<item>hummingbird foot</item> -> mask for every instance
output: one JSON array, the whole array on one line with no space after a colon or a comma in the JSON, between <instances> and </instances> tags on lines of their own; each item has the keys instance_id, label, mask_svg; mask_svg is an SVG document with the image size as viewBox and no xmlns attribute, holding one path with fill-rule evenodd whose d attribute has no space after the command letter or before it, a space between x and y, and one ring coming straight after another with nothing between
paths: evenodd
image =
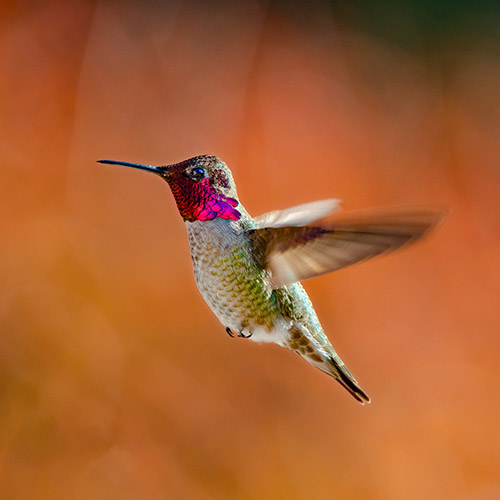
<instances>
[{"instance_id":1,"label":"hummingbird foot","mask_svg":"<svg viewBox=\"0 0 500 500\"><path fill-rule=\"evenodd\" d=\"M234 338L234 335L232 331L229 327L226 327L226 332L230 337Z\"/></svg>"},{"instance_id":2,"label":"hummingbird foot","mask_svg":"<svg viewBox=\"0 0 500 500\"><path fill-rule=\"evenodd\" d=\"M244 334L243 331L239 331L238 333L238 337L245 338L250 338L252 336L253 332L249 332L248 334Z\"/></svg>"}]
</instances>

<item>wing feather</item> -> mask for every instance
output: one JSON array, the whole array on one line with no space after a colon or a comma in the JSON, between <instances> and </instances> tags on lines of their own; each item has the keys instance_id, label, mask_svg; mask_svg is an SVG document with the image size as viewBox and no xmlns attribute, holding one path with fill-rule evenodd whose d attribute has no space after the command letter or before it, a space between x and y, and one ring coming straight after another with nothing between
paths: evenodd
<instances>
[{"instance_id":1,"label":"wing feather","mask_svg":"<svg viewBox=\"0 0 500 500\"><path fill-rule=\"evenodd\" d=\"M275 226L259 228L251 231L259 264L269 270L274 288L279 288L287 284L303 280L342 268L383 253L394 250L421 237L443 220L446 211L438 208L392 208L348 213L332 218L321 225L309 226Z\"/></svg>"},{"instance_id":2,"label":"wing feather","mask_svg":"<svg viewBox=\"0 0 500 500\"><path fill-rule=\"evenodd\" d=\"M322 218L340 209L340 200L334 199L327 199L303 204L286 209L268 212L253 219L258 228L269 227L304 226Z\"/></svg>"}]
</instances>

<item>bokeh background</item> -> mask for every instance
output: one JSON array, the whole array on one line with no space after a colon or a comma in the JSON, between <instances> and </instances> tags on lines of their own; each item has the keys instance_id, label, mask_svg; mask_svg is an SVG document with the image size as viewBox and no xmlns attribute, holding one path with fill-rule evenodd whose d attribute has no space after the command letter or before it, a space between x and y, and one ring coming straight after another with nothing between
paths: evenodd
<instances>
[{"instance_id":1,"label":"bokeh background","mask_svg":"<svg viewBox=\"0 0 500 500\"><path fill-rule=\"evenodd\" d=\"M314 2L296 1L29 1L3 0L0 7L0 226L0 498L5 499L253 499L491 500L500 498L500 274L500 6L498 2L385 1ZM398 253L305 283L332 342L374 402L362 408L333 381L284 349L229 338L200 297L194 285L185 231L166 184L146 173L95 164L100 157L165 165L202 153L218 154L232 167L242 201L252 214L328 197L344 198L344 209L403 204L438 204L452 208L446 223L423 242Z\"/></svg>"}]
</instances>

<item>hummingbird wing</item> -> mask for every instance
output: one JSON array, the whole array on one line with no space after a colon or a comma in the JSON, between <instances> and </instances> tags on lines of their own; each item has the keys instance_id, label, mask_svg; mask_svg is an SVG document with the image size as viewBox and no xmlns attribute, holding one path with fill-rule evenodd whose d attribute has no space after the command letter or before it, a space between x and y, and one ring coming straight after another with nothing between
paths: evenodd
<instances>
[{"instance_id":1,"label":"hummingbird wing","mask_svg":"<svg viewBox=\"0 0 500 500\"><path fill-rule=\"evenodd\" d=\"M255 255L260 265L269 271L274 288L279 288L290 283L300 281L342 268L385 252L396 249L421 237L443 220L446 212L442 209L430 208L392 208L345 213L319 225L298 227L291 225L286 226L257 228L249 232L254 243Z\"/></svg>"},{"instance_id":2,"label":"hummingbird wing","mask_svg":"<svg viewBox=\"0 0 500 500\"><path fill-rule=\"evenodd\" d=\"M254 222L258 228L285 227L288 226L304 226L322 218L340 209L340 200L336 199L327 199L298 205L284 210L279 210L268 212L254 218Z\"/></svg>"}]
</instances>

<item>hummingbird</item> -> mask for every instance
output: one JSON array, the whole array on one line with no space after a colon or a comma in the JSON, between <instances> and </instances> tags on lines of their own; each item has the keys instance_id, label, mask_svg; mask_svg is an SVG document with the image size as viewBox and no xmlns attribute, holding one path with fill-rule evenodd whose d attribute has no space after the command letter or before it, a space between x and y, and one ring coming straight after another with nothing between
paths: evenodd
<instances>
[{"instance_id":1,"label":"hummingbird","mask_svg":"<svg viewBox=\"0 0 500 500\"><path fill-rule=\"evenodd\" d=\"M157 166L110 160L99 160L100 163L130 167L156 174L168 183L180 214L186 225L196 284L202 296L230 336L236 336L263 343L274 343L294 351L312 365L334 378L361 404L369 403L370 399L333 348L320 323L309 297L300 282L398 248L420 238L443 219L444 211L436 208L398 208L370 210L339 214L339 201L334 199L312 202L279 211L273 211L253 218L240 203L231 171L220 158L210 155L200 155L171 165Z\"/></svg>"}]
</instances>

